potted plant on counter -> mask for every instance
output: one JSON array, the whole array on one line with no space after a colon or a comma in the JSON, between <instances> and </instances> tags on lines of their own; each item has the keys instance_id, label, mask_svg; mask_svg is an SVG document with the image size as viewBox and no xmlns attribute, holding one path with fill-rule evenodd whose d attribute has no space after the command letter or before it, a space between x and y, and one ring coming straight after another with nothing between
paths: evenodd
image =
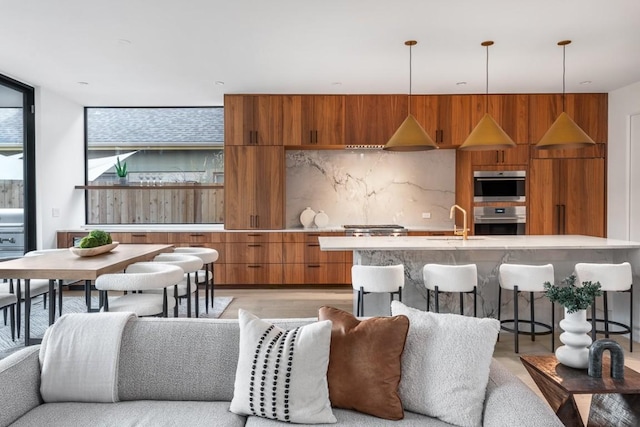
<instances>
[{"instance_id":1,"label":"potted plant on counter","mask_svg":"<svg viewBox=\"0 0 640 427\"><path fill-rule=\"evenodd\" d=\"M120 185L127 185L127 177L128 173L126 161L121 163L119 157L117 157L117 161L114 165L116 173L119 179L119 181L118 179Z\"/></svg>"},{"instance_id":2,"label":"potted plant on counter","mask_svg":"<svg viewBox=\"0 0 640 427\"><path fill-rule=\"evenodd\" d=\"M564 345L557 348L554 353L559 362L567 366L580 369L586 369L588 365L589 350L592 340L588 333L591 329L591 324L587 321L586 310L593 302L595 297L602 295L600 282L583 282L582 286L575 286L576 276L571 274L565 281L565 286L559 286L553 285L548 282L544 282L545 294L551 302L563 305L565 312L564 318L559 324L564 331L560 336L560 340Z\"/></svg>"}]
</instances>

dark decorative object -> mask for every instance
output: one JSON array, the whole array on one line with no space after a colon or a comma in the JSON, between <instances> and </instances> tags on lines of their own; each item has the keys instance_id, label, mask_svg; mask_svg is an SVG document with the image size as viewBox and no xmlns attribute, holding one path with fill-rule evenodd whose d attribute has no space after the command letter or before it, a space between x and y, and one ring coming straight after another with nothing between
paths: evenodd
<instances>
[{"instance_id":1,"label":"dark decorative object","mask_svg":"<svg viewBox=\"0 0 640 427\"><path fill-rule=\"evenodd\" d=\"M595 378L602 378L602 358L605 350L609 350L611 357L611 378L620 380L624 379L624 353L620 344L610 339L601 339L596 341L590 346L589 353L589 360L588 375Z\"/></svg>"}]
</instances>

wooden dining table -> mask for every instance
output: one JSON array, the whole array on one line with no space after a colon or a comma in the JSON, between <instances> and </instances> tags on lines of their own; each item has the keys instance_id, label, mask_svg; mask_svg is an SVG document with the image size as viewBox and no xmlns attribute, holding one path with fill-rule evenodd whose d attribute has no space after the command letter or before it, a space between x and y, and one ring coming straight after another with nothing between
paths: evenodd
<instances>
[{"instance_id":1,"label":"wooden dining table","mask_svg":"<svg viewBox=\"0 0 640 427\"><path fill-rule=\"evenodd\" d=\"M0 279L17 279L16 295L21 295L20 281L24 279L25 307L25 330L24 337L26 346L39 342L41 340L30 338L30 316L31 308L30 279L49 279L49 295L53 295L55 280L84 281L85 295L87 302L87 311L92 311L90 294L92 284L98 276L103 274L121 272L130 264L138 262L151 260L160 253L173 251L173 245L167 244L120 244L109 252L93 256L81 257L68 250L46 252L33 256L26 256L21 258L0 262ZM55 305L52 300L49 306L49 325L55 321Z\"/></svg>"}]
</instances>

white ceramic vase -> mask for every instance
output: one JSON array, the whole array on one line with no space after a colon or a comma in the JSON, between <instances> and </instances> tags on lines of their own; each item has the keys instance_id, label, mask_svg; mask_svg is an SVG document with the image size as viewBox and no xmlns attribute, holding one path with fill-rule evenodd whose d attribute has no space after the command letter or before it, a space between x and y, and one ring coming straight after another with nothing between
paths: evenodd
<instances>
[{"instance_id":1,"label":"white ceramic vase","mask_svg":"<svg viewBox=\"0 0 640 427\"><path fill-rule=\"evenodd\" d=\"M300 216L300 221L304 228L308 228L312 226L314 222L314 219L316 215L316 212L314 211L309 207L305 208L307 209L304 209Z\"/></svg>"},{"instance_id":2,"label":"white ceramic vase","mask_svg":"<svg viewBox=\"0 0 640 427\"><path fill-rule=\"evenodd\" d=\"M329 217L328 216L324 211L320 210L315 216L314 218L314 222L318 228L323 228L327 226L329 221Z\"/></svg>"},{"instance_id":3,"label":"white ceramic vase","mask_svg":"<svg viewBox=\"0 0 640 427\"><path fill-rule=\"evenodd\" d=\"M555 351L556 359L562 364L573 368L584 369L588 368L589 354L589 347L592 343L592 339L588 334L591 330L591 325L586 319L586 310L582 310L572 313L568 313L566 307L564 318L559 324L564 331L559 337L561 342L566 345L558 347Z\"/></svg>"}]
</instances>

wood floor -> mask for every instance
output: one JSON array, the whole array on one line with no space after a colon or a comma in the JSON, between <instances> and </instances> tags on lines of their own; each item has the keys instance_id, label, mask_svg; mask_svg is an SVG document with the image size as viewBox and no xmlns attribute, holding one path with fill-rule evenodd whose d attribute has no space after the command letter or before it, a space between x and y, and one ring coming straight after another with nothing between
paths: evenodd
<instances>
[{"instance_id":1,"label":"wood floor","mask_svg":"<svg viewBox=\"0 0 640 427\"><path fill-rule=\"evenodd\" d=\"M298 318L317 317L319 306L328 305L351 312L353 301L352 288L318 289L220 289L216 289L216 296L231 296L235 298L220 318L237 318L237 312L239 308L245 309L262 318ZM514 353L513 340L513 335L504 331L495 347L494 356L538 394L542 396L539 390L519 360L519 355ZM520 340L520 354L547 354L551 352L550 336L538 337L535 342L531 342L529 338L521 336ZM628 351L628 339L613 337L622 345L625 352L625 364L635 370L640 372L640 343L635 343L638 349L633 354ZM576 396L577 404L586 423L590 401L590 395ZM556 346L561 344L556 335Z\"/></svg>"}]
</instances>

